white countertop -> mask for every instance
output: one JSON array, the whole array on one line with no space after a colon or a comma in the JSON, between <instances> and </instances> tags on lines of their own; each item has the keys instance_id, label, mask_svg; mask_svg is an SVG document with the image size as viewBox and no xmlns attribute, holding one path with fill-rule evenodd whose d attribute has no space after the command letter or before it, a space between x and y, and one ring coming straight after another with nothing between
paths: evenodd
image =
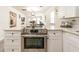
<instances>
[{"instance_id":1,"label":"white countertop","mask_svg":"<svg viewBox=\"0 0 79 59\"><path fill-rule=\"evenodd\" d=\"M74 30L70 30L58 28L56 29L48 29L49 32L50 30L53 31L60 31L67 32L72 34L79 35L79 32L73 31ZM21 29L15 28L12 28L8 29L4 29L8 31L9 30L21 31Z\"/></svg>"},{"instance_id":2,"label":"white countertop","mask_svg":"<svg viewBox=\"0 0 79 59\"><path fill-rule=\"evenodd\" d=\"M48 29L48 31L52 30L53 31L60 31L67 32L72 34L77 35L79 36L79 32L77 32L73 30L61 29L62 28L58 29Z\"/></svg>"},{"instance_id":3,"label":"white countertop","mask_svg":"<svg viewBox=\"0 0 79 59\"><path fill-rule=\"evenodd\" d=\"M21 31L21 28L7 28L3 30L7 31L10 30Z\"/></svg>"},{"instance_id":4,"label":"white countertop","mask_svg":"<svg viewBox=\"0 0 79 59\"><path fill-rule=\"evenodd\" d=\"M70 30L63 30L63 32L67 32L72 34L77 35L79 36L79 32L74 31Z\"/></svg>"}]
</instances>

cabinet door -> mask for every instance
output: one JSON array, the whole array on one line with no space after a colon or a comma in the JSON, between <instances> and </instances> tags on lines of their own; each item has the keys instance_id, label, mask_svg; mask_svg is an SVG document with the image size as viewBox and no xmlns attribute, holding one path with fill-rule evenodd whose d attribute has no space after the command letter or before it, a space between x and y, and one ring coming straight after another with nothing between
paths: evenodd
<instances>
[{"instance_id":1,"label":"cabinet door","mask_svg":"<svg viewBox=\"0 0 79 59\"><path fill-rule=\"evenodd\" d=\"M64 11L65 15L65 17L75 17L76 15L76 10L74 9L77 9L73 6L66 6L64 9L65 13Z\"/></svg>"},{"instance_id":2,"label":"cabinet door","mask_svg":"<svg viewBox=\"0 0 79 59\"><path fill-rule=\"evenodd\" d=\"M48 44L47 48L48 52L54 52L55 50L56 45L56 41L53 39L50 38L47 40Z\"/></svg>"},{"instance_id":3,"label":"cabinet door","mask_svg":"<svg viewBox=\"0 0 79 59\"><path fill-rule=\"evenodd\" d=\"M62 41L54 39L48 39L48 50L47 48L48 52L62 52Z\"/></svg>"},{"instance_id":4,"label":"cabinet door","mask_svg":"<svg viewBox=\"0 0 79 59\"><path fill-rule=\"evenodd\" d=\"M71 33L65 32L63 32L63 51L66 52L79 52L79 36L76 35Z\"/></svg>"},{"instance_id":5,"label":"cabinet door","mask_svg":"<svg viewBox=\"0 0 79 59\"><path fill-rule=\"evenodd\" d=\"M76 15L76 7L74 6L62 6L58 8L58 16L59 18L68 17L75 17Z\"/></svg>"},{"instance_id":6,"label":"cabinet door","mask_svg":"<svg viewBox=\"0 0 79 59\"><path fill-rule=\"evenodd\" d=\"M48 35L49 39L47 40L48 42L48 50L47 48L48 52L61 52L62 50L62 38L61 31L49 31ZM59 36L59 34L60 34L60 35Z\"/></svg>"},{"instance_id":7,"label":"cabinet door","mask_svg":"<svg viewBox=\"0 0 79 59\"><path fill-rule=\"evenodd\" d=\"M12 40L14 39L5 39L4 42L4 48L5 52L10 52L8 51L13 52L17 52L21 51L21 40L20 39L14 40L16 39Z\"/></svg>"},{"instance_id":8,"label":"cabinet door","mask_svg":"<svg viewBox=\"0 0 79 59\"><path fill-rule=\"evenodd\" d=\"M64 11L65 13L64 8L65 7L59 7L58 10L57 15L58 13L58 18L63 18L61 17L65 16Z\"/></svg>"}]
</instances>

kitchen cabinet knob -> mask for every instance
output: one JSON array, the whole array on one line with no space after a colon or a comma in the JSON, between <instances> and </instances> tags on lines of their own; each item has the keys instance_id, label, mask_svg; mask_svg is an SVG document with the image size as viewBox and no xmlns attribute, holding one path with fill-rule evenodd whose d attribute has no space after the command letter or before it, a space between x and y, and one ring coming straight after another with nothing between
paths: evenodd
<instances>
[{"instance_id":1,"label":"kitchen cabinet knob","mask_svg":"<svg viewBox=\"0 0 79 59\"><path fill-rule=\"evenodd\" d=\"M12 49L12 52L14 52L14 49Z\"/></svg>"},{"instance_id":2,"label":"kitchen cabinet knob","mask_svg":"<svg viewBox=\"0 0 79 59\"><path fill-rule=\"evenodd\" d=\"M55 35L57 33L52 33Z\"/></svg>"},{"instance_id":3,"label":"kitchen cabinet knob","mask_svg":"<svg viewBox=\"0 0 79 59\"><path fill-rule=\"evenodd\" d=\"M13 31L11 34L14 35Z\"/></svg>"},{"instance_id":4,"label":"kitchen cabinet knob","mask_svg":"<svg viewBox=\"0 0 79 59\"><path fill-rule=\"evenodd\" d=\"M14 42L14 40L11 41Z\"/></svg>"},{"instance_id":5,"label":"kitchen cabinet knob","mask_svg":"<svg viewBox=\"0 0 79 59\"><path fill-rule=\"evenodd\" d=\"M52 39L55 40L57 39Z\"/></svg>"}]
</instances>

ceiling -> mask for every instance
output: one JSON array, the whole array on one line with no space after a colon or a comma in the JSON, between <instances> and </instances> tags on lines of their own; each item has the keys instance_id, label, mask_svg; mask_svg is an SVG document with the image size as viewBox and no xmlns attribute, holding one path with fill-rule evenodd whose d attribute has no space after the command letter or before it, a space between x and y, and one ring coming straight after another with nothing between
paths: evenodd
<instances>
[{"instance_id":1,"label":"ceiling","mask_svg":"<svg viewBox=\"0 0 79 59\"><path fill-rule=\"evenodd\" d=\"M27 7L32 7L32 6L11 6L24 14L25 14L29 11L27 11ZM55 7L53 6L37 6L36 7L40 7L42 9L40 11L36 11L39 12L44 13L48 11L50 9ZM36 6L33 6L34 7Z\"/></svg>"}]
</instances>

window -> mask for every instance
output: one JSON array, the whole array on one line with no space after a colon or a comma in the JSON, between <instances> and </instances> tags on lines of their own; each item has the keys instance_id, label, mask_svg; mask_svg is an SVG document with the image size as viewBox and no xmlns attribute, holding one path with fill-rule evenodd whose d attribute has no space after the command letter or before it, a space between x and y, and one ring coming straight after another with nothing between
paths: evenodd
<instances>
[{"instance_id":1,"label":"window","mask_svg":"<svg viewBox=\"0 0 79 59\"><path fill-rule=\"evenodd\" d=\"M50 17L50 28L53 29L54 29L54 21L55 19L54 18L55 14L54 16L54 12L55 11L51 12Z\"/></svg>"},{"instance_id":2,"label":"window","mask_svg":"<svg viewBox=\"0 0 79 59\"><path fill-rule=\"evenodd\" d=\"M37 24L40 24L41 19L42 21L42 16L37 16L37 22L36 20Z\"/></svg>"},{"instance_id":3,"label":"window","mask_svg":"<svg viewBox=\"0 0 79 59\"><path fill-rule=\"evenodd\" d=\"M51 17L50 22L53 23L54 23L54 12L51 12Z\"/></svg>"},{"instance_id":4,"label":"window","mask_svg":"<svg viewBox=\"0 0 79 59\"><path fill-rule=\"evenodd\" d=\"M29 22L32 21L36 21L37 24L41 24L39 23L42 22L44 23L44 19L42 19L42 16L33 16L27 20L29 20Z\"/></svg>"}]
</instances>

